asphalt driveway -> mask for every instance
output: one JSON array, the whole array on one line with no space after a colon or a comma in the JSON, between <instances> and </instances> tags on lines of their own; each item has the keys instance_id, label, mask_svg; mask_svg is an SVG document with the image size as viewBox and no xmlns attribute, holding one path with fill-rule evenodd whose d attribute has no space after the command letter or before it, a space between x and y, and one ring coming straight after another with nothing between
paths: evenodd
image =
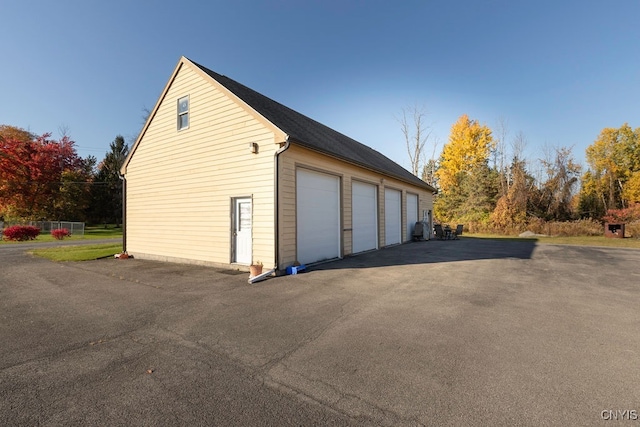
<instances>
[{"instance_id":1,"label":"asphalt driveway","mask_svg":"<svg viewBox=\"0 0 640 427\"><path fill-rule=\"evenodd\" d=\"M577 425L610 424L609 419L640 419L640 250L561 246L464 238L458 241L436 241L412 243L318 266L305 274L275 278L249 286L246 273L138 260L108 259L82 263L54 263L27 255L17 248L0 247L0 425Z\"/></svg>"}]
</instances>

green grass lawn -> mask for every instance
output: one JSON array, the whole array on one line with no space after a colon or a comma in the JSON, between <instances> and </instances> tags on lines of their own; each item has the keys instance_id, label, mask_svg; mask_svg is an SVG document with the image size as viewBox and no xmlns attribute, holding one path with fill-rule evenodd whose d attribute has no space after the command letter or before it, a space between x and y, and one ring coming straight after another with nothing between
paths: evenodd
<instances>
[{"instance_id":1,"label":"green grass lawn","mask_svg":"<svg viewBox=\"0 0 640 427\"><path fill-rule=\"evenodd\" d=\"M530 238L522 238L515 236L508 236L485 234L470 234L464 233L463 238L496 239L518 241L532 241L544 244L555 244L589 246L598 246L640 249L640 239L630 238L621 239L607 238L603 236L550 237L544 236L538 236ZM53 248L43 248L30 251L32 254L55 261L80 261L91 260L111 256L122 251L122 243L108 244L73 246L65 246ZM72 236L66 240L78 240L112 238L122 238L122 229L114 227L95 226L93 227L85 227L85 236ZM46 242L55 240L50 234L38 236L35 242ZM14 242L0 241L0 244L19 244L23 242Z\"/></svg>"},{"instance_id":2,"label":"green grass lawn","mask_svg":"<svg viewBox=\"0 0 640 427\"><path fill-rule=\"evenodd\" d=\"M103 224L99 226L89 226L85 227L84 235L73 235L63 240L86 240L97 239L120 238L122 237L122 228L109 225L106 228ZM50 242L55 241L54 237L49 233L42 233L35 239L27 242ZM17 242L4 240L0 240L0 244L19 244L24 242Z\"/></svg>"},{"instance_id":3,"label":"green grass lawn","mask_svg":"<svg viewBox=\"0 0 640 427\"><path fill-rule=\"evenodd\" d=\"M48 248L36 249L28 252L34 255L39 256L54 261L82 261L93 260L106 257L110 257L122 251L122 244L118 243L119 244L104 244L73 246L63 246L52 248Z\"/></svg>"},{"instance_id":4,"label":"green grass lawn","mask_svg":"<svg viewBox=\"0 0 640 427\"><path fill-rule=\"evenodd\" d=\"M473 238L496 239L502 239L518 241L534 241L538 243L547 244L577 245L582 246L600 246L626 248L636 248L640 249L640 239L630 238L619 239L617 238L607 238L603 236L585 236L565 237L539 236L528 238L523 238L516 236L508 236L485 234L468 234L464 233L462 237Z\"/></svg>"},{"instance_id":5,"label":"green grass lawn","mask_svg":"<svg viewBox=\"0 0 640 427\"><path fill-rule=\"evenodd\" d=\"M85 227L85 233L84 238L93 239L109 238L122 237L123 232L121 227L116 227L112 225L105 226L101 225L102 226L91 226Z\"/></svg>"}]
</instances>

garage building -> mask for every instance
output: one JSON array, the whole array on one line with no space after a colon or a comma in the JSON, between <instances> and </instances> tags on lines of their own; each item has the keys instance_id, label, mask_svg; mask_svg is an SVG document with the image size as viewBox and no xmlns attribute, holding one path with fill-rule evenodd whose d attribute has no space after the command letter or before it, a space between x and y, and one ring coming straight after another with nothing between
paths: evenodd
<instances>
[{"instance_id":1,"label":"garage building","mask_svg":"<svg viewBox=\"0 0 640 427\"><path fill-rule=\"evenodd\" d=\"M259 261L269 268L283 269L296 262L307 264L377 249L411 240L412 228L416 221L430 218L434 189L382 154L231 79L183 57L179 61L122 168L125 184L125 246L129 253L141 258L242 268Z\"/></svg>"}]
</instances>

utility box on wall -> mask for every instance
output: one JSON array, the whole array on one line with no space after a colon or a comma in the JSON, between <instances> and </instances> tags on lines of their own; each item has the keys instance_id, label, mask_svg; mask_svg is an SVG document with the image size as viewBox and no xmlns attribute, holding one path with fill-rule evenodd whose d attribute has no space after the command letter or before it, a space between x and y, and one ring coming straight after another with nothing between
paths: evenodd
<instances>
[{"instance_id":1,"label":"utility box on wall","mask_svg":"<svg viewBox=\"0 0 640 427\"><path fill-rule=\"evenodd\" d=\"M625 228L625 223L605 223L605 237L612 238L624 238Z\"/></svg>"}]
</instances>

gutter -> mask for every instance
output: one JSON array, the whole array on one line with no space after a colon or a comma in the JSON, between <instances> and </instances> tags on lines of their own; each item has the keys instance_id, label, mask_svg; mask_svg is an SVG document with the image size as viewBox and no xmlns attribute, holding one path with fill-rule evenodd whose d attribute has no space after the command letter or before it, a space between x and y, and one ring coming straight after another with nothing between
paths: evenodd
<instances>
[{"instance_id":1,"label":"gutter","mask_svg":"<svg viewBox=\"0 0 640 427\"><path fill-rule=\"evenodd\" d=\"M123 232L122 241L122 249L123 253L127 253L126 240L126 229L127 231L126 222L126 180L123 174L119 172L118 176L122 182L122 228Z\"/></svg>"},{"instance_id":2,"label":"gutter","mask_svg":"<svg viewBox=\"0 0 640 427\"><path fill-rule=\"evenodd\" d=\"M279 270L279 203L279 156L290 147L289 135L287 135L285 139L284 145L277 150L274 155L274 198L275 196L274 205L274 221L275 219L274 228L275 232L274 241L274 264L275 264L274 268L276 272Z\"/></svg>"}]
</instances>

